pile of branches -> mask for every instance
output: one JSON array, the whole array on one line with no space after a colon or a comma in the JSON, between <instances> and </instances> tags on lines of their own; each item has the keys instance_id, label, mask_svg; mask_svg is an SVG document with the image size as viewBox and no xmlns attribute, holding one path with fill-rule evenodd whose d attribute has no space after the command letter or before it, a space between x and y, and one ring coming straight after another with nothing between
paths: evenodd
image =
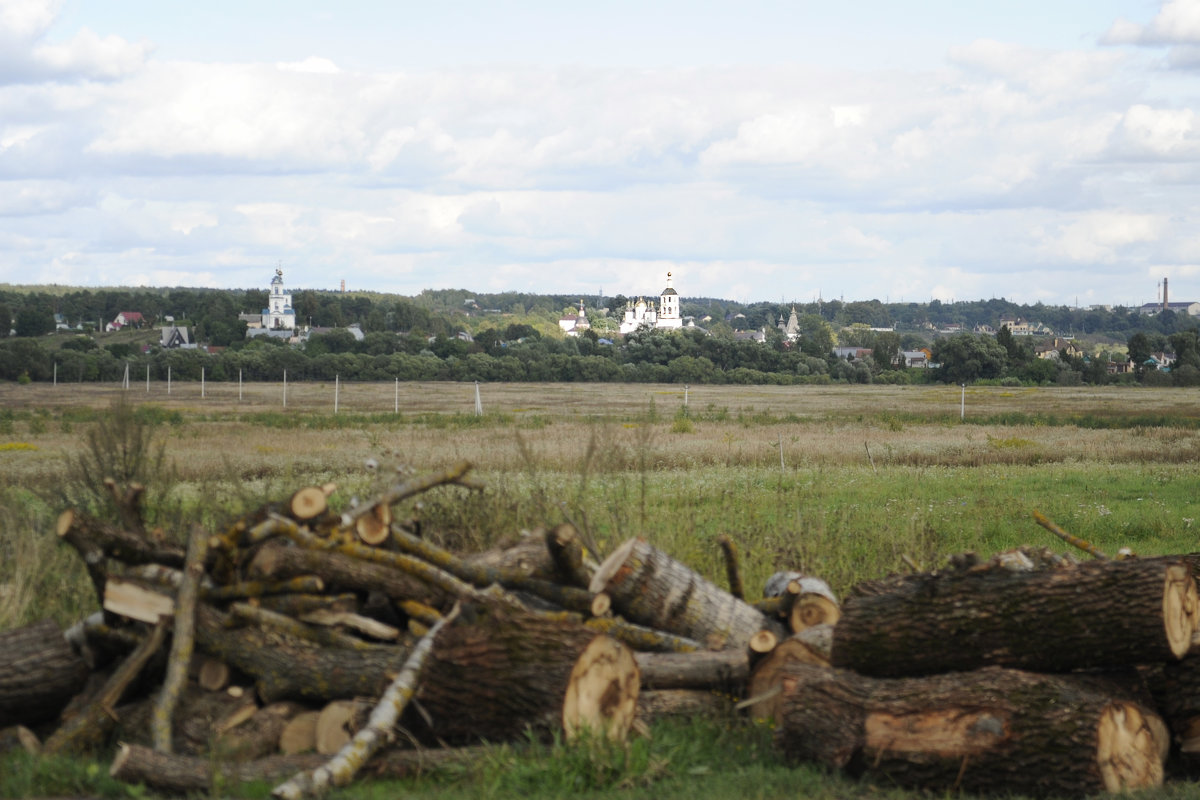
<instances>
[{"instance_id":1,"label":"pile of branches","mask_svg":"<svg viewBox=\"0 0 1200 800\"><path fill-rule=\"evenodd\" d=\"M773 574L756 603L746 602L734 543L721 536L729 588L721 588L640 538L628 540L602 560L569 523L529 533L510 546L463 556L423 538L418 520L392 518L399 503L441 486L475 487L465 463L439 473L404 481L343 512L329 507L333 486L309 487L236 520L220 531L191 530L186 548L157 538L141 521L141 487L109 484L120 521L110 524L69 509L59 517L57 534L83 558L102 610L64 632L48 621L0 634L0 748L79 754L115 751L111 775L171 792L209 791L220 781L271 780L280 799L313 795L361 776L400 776L478 757L478 745L586 731L620 741L666 715L748 716L771 721L783 756L901 785L940 791L1076 796L1157 786L1176 766L1187 775L1200 748L1200 607L1196 579L1200 556L1110 559L1041 518L1042 523L1095 558L1085 562L1026 547L982 560L971 554L954 557L946 568L869 581L854 587L844 604L816 577L789 571Z\"/></svg>"},{"instance_id":2,"label":"pile of branches","mask_svg":"<svg viewBox=\"0 0 1200 800\"><path fill-rule=\"evenodd\" d=\"M208 791L220 781L271 780L280 799L312 795L362 776L399 776L477 757L479 742L521 741L534 734L575 736L584 730L619 741L664 715L729 714L751 682L751 665L794 649L808 659L827 664L829 634L787 644L793 629L836 620L837 602L824 582L798 575L779 575L771 597L754 606L742 600L735 548L723 540L734 591L725 591L638 538L625 543L601 563L571 524L525 534L513 545L472 555L457 555L422 537L419 521L393 519L397 504L440 486L475 487L465 462L442 472L404 481L343 512L329 508L334 486L304 487L283 501L269 503L216 532L193 529L185 547L168 543L143 524L140 486L109 485L120 520L107 523L71 508L60 515L56 533L83 558L102 610L64 632L49 620L0 634L0 749L17 746L47 754L97 754L116 748L111 775L171 792Z\"/></svg>"}]
</instances>

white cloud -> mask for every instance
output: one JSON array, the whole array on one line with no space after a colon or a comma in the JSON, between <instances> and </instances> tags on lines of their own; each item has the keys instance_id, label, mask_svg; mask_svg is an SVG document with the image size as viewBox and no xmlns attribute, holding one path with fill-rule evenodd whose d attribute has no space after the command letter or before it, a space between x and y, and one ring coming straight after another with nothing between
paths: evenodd
<instances>
[{"instance_id":1,"label":"white cloud","mask_svg":"<svg viewBox=\"0 0 1200 800\"><path fill-rule=\"evenodd\" d=\"M1143 25L1123 19L1117 20L1103 37L1102 41L1110 44L1200 44L1200 3L1195 0L1167 0L1149 24Z\"/></svg>"}]
</instances>

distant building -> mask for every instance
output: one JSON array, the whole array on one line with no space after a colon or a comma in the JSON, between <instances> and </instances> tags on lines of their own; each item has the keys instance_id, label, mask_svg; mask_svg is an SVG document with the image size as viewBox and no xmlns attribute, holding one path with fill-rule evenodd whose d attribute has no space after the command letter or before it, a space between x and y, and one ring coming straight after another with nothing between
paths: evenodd
<instances>
[{"instance_id":1,"label":"distant building","mask_svg":"<svg viewBox=\"0 0 1200 800\"><path fill-rule=\"evenodd\" d=\"M118 314L113 321L107 324L105 330L109 332L117 331L127 327L141 328L145 323L144 315L140 312L125 311Z\"/></svg>"},{"instance_id":2,"label":"distant building","mask_svg":"<svg viewBox=\"0 0 1200 800\"><path fill-rule=\"evenodd\" d=\"M1189 316L1200 316L1200 302L1192 301L1185 302L1151 303L1143 304L1139 309L1139 313L1146 315L1155 315L1165 310L1170 310L1178 314L1186 314Z\"/></svg>"},{"instance_id":3,"label":"distant building","mask_svg":"<svg viewBox=\"0 0 1200 800\"><path fill-rule=\"evenodd\" d=\"M268 330L294 330L296 326L296 316L292 306L292 295L284 289L282 270L277 268L275 275L271 282L267 308L262 309L261 320L261 326Z\"/></svg>"},{"instance_id":4,"label":"distant building","mask_svg":"<svg viewBox=\"0 0 1200 800\"><path fill-rule=\"evenodd\" d=\"M799 338L800 334L797 311L793 304L790 315L786 323L782 314L779 319L778 328L787 341L795 341Z\"/></svg>"},{"instance_id":5,"label":"distant building","mask_svg":"<svg viewBox=\"0 0 1200 800\"><path fill-rule=\"evenodd\" d=\"M581 299L579 305L579 310L577 314L573 312L568 313L561 317L559 321L560 328L567 336L578 336L584 331L592 328L587 317L584 305L584 301Z\"/></svg>"},{"instance_id":6,"label":"distant building","mask_svg":"<svg viewBox=\"0 0 1200 800\"><path fill-rule=\"evenodd\" d=\"M190 339L188 328L171 325L161 329L160 346L165 349L196 349L197 345Z\"/></svg>"},{"instance_id":7,"label":"distant building","mask_svg":"<svg viewBox=\"0 0 1200 800\"><path fill-rule=\"evenodd\" d=\"M660 295L657 310L652 302L648 303L642 298L628 304L618 330L623 335L631 333L643 326L659 329L676 330L684 327L684 321L680 314L679 297L673 286L672 273L668 271L666 285Z\"/></svg>"}]
</instances>

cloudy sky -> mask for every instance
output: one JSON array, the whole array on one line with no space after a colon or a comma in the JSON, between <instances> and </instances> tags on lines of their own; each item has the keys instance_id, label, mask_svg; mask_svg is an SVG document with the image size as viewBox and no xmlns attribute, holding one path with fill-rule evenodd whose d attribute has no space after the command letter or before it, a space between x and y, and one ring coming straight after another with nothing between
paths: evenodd
<instances>
[{"instance_id":1,"label":"cloudy sky","mask_svg":"<svg viewBox=\"0 0 1200 800\"><path fill-rule=\"evenodd\" d=\"M1159 280L1168 277L1174 300L1200 300L1200 0L924 0L833 3L810 0L610 0L597 4L549 0L205 0L0 0L0 283L264 288L279 264L290 287L416 293L425 288L596 294L657 294L669 269L681 294L756 300L868 299L918 301L1005 297L1021 302L1135 304L1155 300Z\"/></svg>"}]
</instances>

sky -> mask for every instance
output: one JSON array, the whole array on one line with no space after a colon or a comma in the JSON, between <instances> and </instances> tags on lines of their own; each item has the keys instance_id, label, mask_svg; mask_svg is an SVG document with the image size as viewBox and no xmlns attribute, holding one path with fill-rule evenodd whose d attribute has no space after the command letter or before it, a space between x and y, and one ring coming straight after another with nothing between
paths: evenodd
<instances>
[{"instance_id":1,"label":"sky","mask_svg":"<svg viewBox=\"0 0 1200 800\"><path fill-rule=\"evenodd\" d=\"M1155 301L1165 277L1173 300L1200 300L1200 0L1057 0L663 1L459 0L205 0L0 0L0 284L265 288L279 267L289 289L365 290L409 295L436 288L609 296L659 294L670 271L680 295L787 303L829 299L917 302L1006 298L1020 303L1136 305Z\"/></svg>"}]
</instances>

